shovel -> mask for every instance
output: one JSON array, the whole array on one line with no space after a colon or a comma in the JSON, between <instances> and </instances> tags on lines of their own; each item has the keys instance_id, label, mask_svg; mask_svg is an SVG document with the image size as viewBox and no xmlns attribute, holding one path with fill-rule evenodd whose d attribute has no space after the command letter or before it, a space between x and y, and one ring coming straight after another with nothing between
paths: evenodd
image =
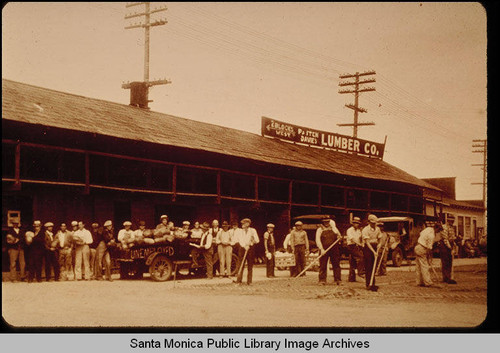
<instances>
[{"instance_id":1,"label":"shovel","mask_svg":"<svg viewBox=\"0 0 500 353\"><path fill-rule=\"evenodd\" d=\"M327 248L323 254L319 256L315 259L305 268L297 275L294 277L296 278L300 276L304 273L310 268L333 247L338 241L339 243L340 238L338 238L334 243Z\"/></svg>"},{"instance_id":2,"label":"shovel","mask_svg":"<svg viewBox=\"0 0 500 353\"><path fill-rule=\"evenodd\" d=\"M240 267L237 274L237 279L240 278L241 275L244 268L245 261L249 250L249 249L250 248L246 249L242 260L241 263Z\"/></svg>"},{"instance_id":3,"label":"shovel","mask_svg":"<svg viewBox=\"0 0 500 353\"><path fill-rule=\"evenodd\" d=\"M373 284L375 276L375 270L377 266L376 266L378 258L378 252L376 252L375 255L373 267L370 281L368 290L375 291L375 293L378 289L378 286L374 285Z\"/></svg>"}]
</instances>

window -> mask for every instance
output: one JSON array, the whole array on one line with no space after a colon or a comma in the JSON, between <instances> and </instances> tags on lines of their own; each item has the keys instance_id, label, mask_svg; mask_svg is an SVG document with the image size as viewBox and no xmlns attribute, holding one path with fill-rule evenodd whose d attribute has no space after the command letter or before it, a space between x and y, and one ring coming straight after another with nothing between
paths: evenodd
<instances>
[{"instance_id":1,"label":"window","mask_svg":"<svg viewBox=\"0 0 500 353\"><path fill-rule=\"evenodd\" d=\"M416 197L410 197L410 212L422 214L420 213L423 213L423 202L422 198Z\"/></svg>"},{"instance_id":2,"label":"window","mask_svg":"<svg viewBox=\"0 0 500 353\"><path fill-rule=\"evenodd\" d=\"M305 204L317 205L319 201L318 198L319 186L315 184L304 183L298 182L294 182L292 188L292 200L294 203Z\"/></svg>"},{"instance_id":3,"label":"window","mask_svg":"<svg viewBox=\"0 0 500 353\"><path fill-rule=\"evenodd\" d=\"M472 238L471 233L471 217L466 217L464 218L465 222L464 226L465 230L464 234L465 238Z\"/></svg>"},{"instance_id":4,"label":"window","mask_svg":"<svg viewBox=\"0 0 500 353\"><path fill-rule=\"evenodd\" d=\"M43 149L35 147L23 146L21 148L21 168L20 173L22 179L57 181L58 177L59 159L62 152L60 151Z\"/></svg>"},{"instance_id":5,"label":"window","mask_svg":"<svg viewBox=\"0 0 500 353\"><path fill-rule=\"evenodd\" d=\"M217 194L217 175L216 171L193 168L182 167L178 167L177 172L176 188L178 192L201 193L202 194Z\"/></svg>"},{"instance_id":6,"label":"window","mask_svg":"<svg viewBox=\"0 0 500 353\"><path fill-rule=\"evenodd\" d=\"M242 175L230 173L221 173L221 194L224 196L236 197L254 199L255 197L255 176Z\"/></svg>"},{"instance_id":7,"label":"window","mask_svg":"<svg viewBox=\"0 0 500 353\"><path fill-rule=\"evenodd\" d=\"M7 144L3 143L2 146L2 177L7 178L14 178L15 176L15 152L16 146L13 144Z\"/></svg>"},{"instance_id":8,"label":"window","mask_svg":"<svg viewBox=\"0 0 500 353\"><path fill-rule=\"evenodd\" d=\"M288 202L289 188L289 182L284 180L271 179L267 178L259 177L259 199L264 200L277 201Z\"/></svg>"},{"instance_id":9,"label":"window","mask_svg":"<svg viewBox=\"0 0 500 353\"><path fill-rule=\"evenodd\" d=\"M368 209L368 191L362 190L348 190L347 195L347 208L362 209Z\"/></svg>"},{"instance_id":10,"label":"window","mask_svg":"<svg viewBox=\"0 0 500 353\"><path fill-rule=\"evenodd\" d=\"M344 199L345 199L344 195L344 190L343 188L339 188L327 186L322 186L321 195L321 201L322 205L326 206L339 207L344 207Z\"/></svg>"},{"instance_id":11,"label":"window","mask_svg":"<svg viewBox=\"0 0 500 353\"><path fill-rule=\"evenodd\" d=\"M372 209L377 210L389 210L390 208L390 194L388 193L376 192L371 192L371 197L370 204Z\"/></svg>"},{"instance_id":12,"label":"window","mask_svg":"<svg viewBox=\"0 0 500 353\"><path fill-rule=\"evenodd\" d=\"M462 236L463 238L464 234L464 217L462 216L458 216L457 219L457 225L458 225L457 229L458 235Z\"/></svg>"},{"instance_id":13,"label":"window","mask_svg":"<svg viewBox=\"0 0 500 353\"><path fill-rule=\"evenodd\" d=\"M173 166L169 165L155 164L151 164L151 181L150 186L152 189L169 191L172 190L172 186Z\"/></svg>"},{"instance_id":14,"label":"window","mask_svg":"<svg viewBox=\"0 0 500 353\"><path fill-rule=\"evenodd\" d=\"M401 211L407 211L408 209L408 196L404 195L394 194L392 194L392 203L391 201L392 210Z\"/></svg>"}]
</instances>

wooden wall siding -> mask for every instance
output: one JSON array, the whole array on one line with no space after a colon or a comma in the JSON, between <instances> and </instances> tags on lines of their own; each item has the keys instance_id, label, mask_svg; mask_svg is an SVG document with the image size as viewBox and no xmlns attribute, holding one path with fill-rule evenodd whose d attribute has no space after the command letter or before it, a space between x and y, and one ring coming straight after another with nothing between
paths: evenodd
<instances>
[{"instance_id":1,"label":"wooden wall siding","mask_svg":"<svg viewBox=\"0 0 500 353\"><path fill-rule=\"evenodd\" d=\"M240 172L166 162L90 151L72 149L29 143L11 141L3 139L3 145L7 146L15 144L21 155L21 170L19 182L49 185L83 186L82 194L89 194L91 189L123 191L170 196L174 203L179 196L192 196L214 198L211 202L220 203L222 199L292 206L316 206L318 211L323 207L338 209L365 210L372 209L370 197L372 191L377 195L385 195L390 201L388 206L395 205L395 210L412 214L423 214L423 207L409 207L422 203L421 196L394 192L389 193L377 190L323 184ZM160 174L151 175L158 166L164 168ZM32 154L36 149L36 158L30 164ZM374 209L392 211L393 207L379 208ZM43 164L44 160L53 164L48 167ZM4 181L17 181L13 178L3 178ZM14 160L18 158L15 153L9 158ZM64 180L81 180L81 182L69 182ZM73 170L73 177L65 171ZM43 180L44 175L49 175L48 180ZM9 160L8 156L4 155L4 160Z\"/></svg>"}]
</instances>

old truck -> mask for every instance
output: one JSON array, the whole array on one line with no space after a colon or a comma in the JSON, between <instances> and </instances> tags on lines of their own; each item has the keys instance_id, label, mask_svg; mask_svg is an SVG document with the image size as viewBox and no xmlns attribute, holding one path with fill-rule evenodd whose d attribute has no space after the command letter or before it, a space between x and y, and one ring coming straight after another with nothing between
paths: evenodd
<instances>
[{"instance_id":1,"label":"old truck","mask_svg":"<svg viewBox=\"0 0 500 353\"><path fill-rule=\"evenodd\" d=\"M119 263L120 279L139 279L143 277L143 274L149 272L151 279L160 282L168 280L180 270L184 270L194 275L202 275L206 273L206 265L201 253L195 266L190 255L193 247L188 244L194 240L177 238L170 242L135 245L129 249L124 250L116 248L110 252L114 262ZM233 251L231 266L231 275L235 275L239 267L240 260L237 254ZM216 250L214 253L214 274L219 270L219 259Z\"/></svg>"},{"instance_id":2,"label":"old truck","mask_svg":"<svg viewBox=\"0 0 500 353\"><path fill-rule=\"evenodd\" d=\"M405 259L410 259L414 256L413 249L417 243L420 231L422 230L422 226L415 224L413 218L409 217L391 216L393 217L384 217L378 218L378 221L384 224L384 229L388 236L388 259L391 259L393 266L400 267Z\"/></svg>"}]
</instances>

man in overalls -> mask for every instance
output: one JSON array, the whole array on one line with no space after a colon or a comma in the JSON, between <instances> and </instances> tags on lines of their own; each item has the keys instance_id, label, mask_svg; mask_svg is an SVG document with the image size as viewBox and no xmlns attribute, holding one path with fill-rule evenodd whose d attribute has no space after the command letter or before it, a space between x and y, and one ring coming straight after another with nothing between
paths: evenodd
<instances>
[{"instance_id":1,"label":"man in overalls","mask_svg":"<svg viewBox=\"0 0 500 353\"><path fill-rule=\"evenodd\" d=\"M341 282L340 253L340 245L338 241L331 249L327 249L337 240L337 233L333 229L330 222L330 217L326 216L322 219L322 223L316 232L316 244L320 251L319 280L319 285L325 285L327 278L327 266L328 260L329 258L333 268L334 281L339 286Z\"/></svg>"}]
</instances>

